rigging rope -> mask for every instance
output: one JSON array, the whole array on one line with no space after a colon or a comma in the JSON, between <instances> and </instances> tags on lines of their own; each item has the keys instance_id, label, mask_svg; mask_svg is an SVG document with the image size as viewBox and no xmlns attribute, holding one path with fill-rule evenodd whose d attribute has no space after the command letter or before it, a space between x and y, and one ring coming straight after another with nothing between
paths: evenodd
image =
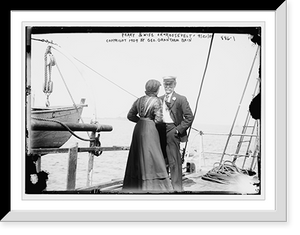
<instances>
[{"instance_id":1,"label":"rigging rope","mask_svg":"<svg viewBox=\"0 0 300 235\"><path fill-rule=\"evenodd\" d=\"M83 62L76 58L77 57L72 56L73 58L88 68L103 78L119 88L132 96L136 98L139 98L133 94L120 86L106 77L101 74L89 66L87 65Z\"/></svg>"},{"instance_id":2,"label":"rigging rope","mask_svg":"<svg viewBox=\"0 0 300 235\"><path fill-rule=\"evenodd\" d=\"M74 56L72 55L70 55L71 57L77 61L91 70L95 73L100 76L106 80L119 88L129 94L135 98L139 98L137 96L128 91L117 84L108 78L98 72L80 60ZM33 38L31 39L34 40L42 42L46 42L46 43L54 45L60 47L58 44L54 43L51 41L43 39L39 39ZM52 46L52 47L58 51L59 51L58 49Z\"/></svg>"},{"instance_id":3,"label":"rigging rope","mask_svg":"<svg viewBox=\"0 0 300 235\"><path fill-rule=\"evenodd\" d=\"M56 63L57 68L61 78L62 78L64 84L66 89L67 89L67 91L70 97L77 112L78 112L78 111L74 98L73 98L71 93L62 74L58 64Z\"/></svg>"},{"instance_id":4,"label":"rigging rope","mask_svg":"<svg viewBox=\"0 0 300 235\"><path fill-rule=\"evenodd\" d=\"M80 70L73 61L67 54L67 53L62 52L62 51L61 47L57 45L60 49L55 48L57 47L52 46L52 48L56 50L56 51L60 53L65 57L72 63L83 79L85 82L85 79L81 71ZM95 103L94 108L95 110L94 119L97 120L97 115L96 100L94 96L92 95L94 103ZM82 119L80 120L84 123ZM93 92L92 93L93 95Z\"/></svg>"},{"instance_id":5,"label":"rigging rope","mask_svg":"<svg viewBox=\"0 0 300 235\"><path fill-rule=\"evenodd\" d=\"M202 78L198 94L197 98L196 103L194 114L194 118L195 118L197 111L199 101L205 77L208 66L209 61L211 53L212 46L214 37L214 33L212 33L212 35L210 43L207 57L205 67ZM184 162L184 156L186 151L188 140L185 143L185 146L182 153L182 165ZM193 122L192 121L191 127L190 127L188 132L187 139L188 139L191 131Z\"/></svg>"},{"instance_id":6,"label":"rigging rope","mask_svg":"<svg viewBox=\"0 0 300 235\"><path fill-rule=\"evenodd\" d=\"M56 65L59 73L68 92L73 103L73 107L74 106L76 110L79 115L79 117L82 122L83 124L84 122L84 121L79 113L79 111L75 102L69 89L62 74L58 64L57 63L56 61ZM90 138L90 135L87 131L87 134Z\"/></svg>"},{"instance_id":7,"label":"rigging rope","mask_svg":"<svg viewBox=\"0 0 300 235\"><path fill-rule=\"evenodd\" d=\"M242 95L236 112L235 117L232 124L227 140L225 146L220 162L221 164L225 155L225 153L227 149L228 144L232 134L234 126L235 126L235 122L236 122L239 111L244 97L252 72L256 59L257 56L260 48L260 46L258 46L253 60L252 63L247 79Z\"/></svg>"},{"instance_id":8,"label":"rigging rope","mask_svg":"<svg viewBox=\"0 0 300 235\"><path fill-rule=\"evenodd\" d=\"M129 94L136 98L138 98L138 97L126 90L117 84L101 74L72 55L70 55L71 57L91 70L100 76L113 84ZM81 73L74 63L70 60L67 55L57 48L53 46L55 46L59 47L61 50L61 48L57 43L53 43L53 41L51 41L44 39L40 39L32 38L32 40L34 40L47 43L48 45L51 44L51 47L49 46L47 47L52 48L50 47L54 48L54 49L59 52L69 59L72 63L80 73L82 75ZM71 94L65 81L57 63L54 64L56 64L60 75L69 94L71 98L75 108L78 113L78 110L74 100ZM80 117L80 118L83 124L84 122L81 116ZM89 133L87 133L89 137L90 137ZM96 115L97 111L96 113L95 111L95 117Z\"/></svg>"}]
</instances>

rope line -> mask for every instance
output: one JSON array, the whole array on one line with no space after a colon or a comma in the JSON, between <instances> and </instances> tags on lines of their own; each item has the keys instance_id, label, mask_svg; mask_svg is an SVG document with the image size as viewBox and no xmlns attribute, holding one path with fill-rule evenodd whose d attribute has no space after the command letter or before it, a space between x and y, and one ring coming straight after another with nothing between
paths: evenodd
<instances>
[{"instance_id":1,"label":"rope line","mask_svg":"<svg viewBox=\"0 0 300 235\"><path fill-rule=\"evenodd\" d=\"M106 80L119 88L132 96L136 98L138 98L138 97L125 89L108 78L101 74L100 73L89 66L74 56L72 55L70 55L71 57L77 61L91 70L95 73L100 76ZM60 47L58 44L54 43L51 41L43 39L39 39L33 38L31 39L34 40L42 42L46 42L46 43L54 45ZM55 49L59 51L58 49L52 46Z\"/></svg>"},{"instance_id":2,"label":"rope line","mask_svg":"<svg viewBox=\"0 0 300 235\"><path fill-rule=\"evenodd\" d=\"M70 97L77 112L78 112L78 109L77 109L75 101L68 87L68 85L67 85L65 80L63 76L59 67L58 63L56 61L56 64L59 74L62 79L66 89L67 89L67 91Z\"/></svg>"},{"instance_id":3,"label":"rope line","mask_svg":"<svg viewBox=\"0 0 300 235\"><path fill-rule=\"evenodd\" d=\"M194 118L196 116L198 105L200 97L200 93L201 95L203 85L207 70L210 57L211 53L212 46L214 37L214 33L212 33L212 37L210 43L207 57L205 67L202 78L200 85L200 86L197 98L196 103L194 114ZM188 141L186 141L185 144L185 146L183 150L182 157L182 163L184 163L184 157L186 150ZM189 138L192 127L193 121L190 128L188 132L187 139Z\"/></svg>"},{"instance_id":4,"label":"rope line","mask_svg":"<svg viewBox=\"0 0 300 235\"><path fill-rule=\"evenodd\" d=\"M64 53L61 48L62 47L58 47L61 49L57 49L57 48L52 46L52 48L61 54L70 61L79 73L84 81L85 81L87 86L89 87L89 85L86 81L84 76L80 70L71 58L67 55L66 54L68 53ZM95 108L94 112L95 120L97 120L97 108L96 106L98 105L94 105L94 110ZM95 104L96 104L96 100L94 96L94 92L92 92L92 98ZM85 122L81 119L81 120L83 123Z\"/></svg>"},{"instance_id":5,"label":"rope line","mask_svg":"<svg viewBox=\"0 0 300 235\"><path fill-rule=\"evenodd\" d=\"M106 77L95 70L83 62L76 58L77 57L71 56L80 63L82 64L97 74L103 78L119 88L132 96L136 98L139 98L133 94L117 84Z\"/></svg>"},{"instance_id":6,"label":"rope line","mask_svg":"<svg viewBox=\"0 0 300 235\"><path fill-rule=\"evenodd\" d=\"M253 60L252 63L247 79L239 104L236 112L235 117L232 124L227 140L225 146L220 162L220 163L222 162L229 143L229 141L231 137L235 123L237 119L238 114L243 100L247 87L250 79L255 62L260 48L260 46L258 46Z\"/></svg>"},{"instance_id":7,"label":"rope line","mask_svg":"<svg viewBox=\"0 0 300 235\"><path fill-rule=\"evenodd\" d=\"M72 96L72 95L69 89L63 76L59 67L58 63L56 61L56 66L61 77L66 88L73 103L74 108L75 107L77 114L78 112L79 117L82 122L83 124L84 122L84 121L81 116L78 109L74 99ZM87 131L87 134L90 138L90 135Z\"/></svg>"}]
</instances>

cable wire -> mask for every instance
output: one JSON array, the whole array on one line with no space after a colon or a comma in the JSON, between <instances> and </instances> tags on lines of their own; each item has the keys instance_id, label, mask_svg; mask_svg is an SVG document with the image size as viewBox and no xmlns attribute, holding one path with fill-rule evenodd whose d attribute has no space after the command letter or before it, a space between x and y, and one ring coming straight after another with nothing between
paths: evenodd
<instances>
[{"instance_id":1,"label":"cable wire","mask_svg":"<svg viewBox=\"0 0 300 235\"><path fill-rule=\"evenodd\" d=\"M200 86L197 98L196 103L194 114L194 118L195 118L197 111L199 101L202 90L203 85L207 70L210 57L211 53L212 46L214 37L214 33L212 33L212 35L209 48L207 57L205 67L202 78L200 85ZM184 163L184 157L186 150L188 141L186 141L185 144L185 146L183 150L182 157L182 163ZM187 138L188 140L191 131L193 122L192 121L191 128L190 126L188 133Z\"/></svg>"}]
</instances>

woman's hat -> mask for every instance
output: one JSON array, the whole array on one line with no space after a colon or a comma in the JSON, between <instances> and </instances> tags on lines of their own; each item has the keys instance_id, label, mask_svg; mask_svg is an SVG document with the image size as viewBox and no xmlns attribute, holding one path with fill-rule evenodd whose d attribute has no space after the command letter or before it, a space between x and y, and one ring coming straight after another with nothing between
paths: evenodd
<instances>
[{"instance_id":1,"label":"woman's hat","mask_svg":"<svg viewBox=\"0 0 300 235\"><path fill-rule=\"evenodd\" d=\"M146 94L149 94L157 92L159 88L161 85L161 84L158 80L152 79L151 79L148 81L147 82L145 86L146 92L145 90Z\"/></svg>"}]
</instances>

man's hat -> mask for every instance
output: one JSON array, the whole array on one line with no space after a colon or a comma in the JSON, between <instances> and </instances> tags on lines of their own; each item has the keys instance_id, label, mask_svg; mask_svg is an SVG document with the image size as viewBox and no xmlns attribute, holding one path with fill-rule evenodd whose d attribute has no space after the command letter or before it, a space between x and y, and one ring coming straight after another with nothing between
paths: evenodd
<instances>
[{"instance_id":1,"label":"man's hat","mask_svg":"<svg viewBox=\"0 0 300 235\"><path fill-rule=\"evenodd\" d=\"M176 82L176 77L174 76L166 76L164 77L163 78L163 83L169 83Z\"/></svg>"}]
</instances>

